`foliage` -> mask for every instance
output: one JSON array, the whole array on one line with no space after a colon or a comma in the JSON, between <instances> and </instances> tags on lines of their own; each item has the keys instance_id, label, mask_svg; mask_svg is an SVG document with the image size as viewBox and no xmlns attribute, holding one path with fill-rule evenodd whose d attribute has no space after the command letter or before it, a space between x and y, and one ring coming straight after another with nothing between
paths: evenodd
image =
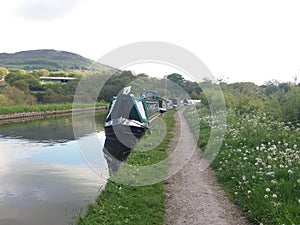
<instances>
[{"instance_id":1,"label":"foliage","mask_svg":"<svg viewBox=\"0 0 300 225\"><path fill-rule=\"evenodd\" d=\"M246 113L265 113L269 117L282 121L296 123L300 121L300 86L290 83L276 83L276 85L273 83L268 83L262 86L256 86L254 83L241 83L227 84L223 83L220 85L223 91L227 108L229 108L239 115ZM203 99L203 103L205 104L207 100Z\"/></svg>"},{"instance_id":2,"label":"foliage","mask_svg":"<svg viewBox=\"0 0 300 225\"><path fill-rule=\"evenodd\" d=\"M9 72L10 71L6 68L2 67L0 67L0 80L4 78Z\"/></svg>"},{"instance_id":3,"label":"foliage","mask_svg":"<svg viewBox=\"0 0 300 225\"><path fill-rule=\"evenodd\" d=\"M0 103L1 107L3 107L10 106L14 104L15 103L6 96L2 94L0 94Z\"/></svg>"},{"instance_id":4,"label":"foliage","mask_svg":"<svg viewBox=\"0 0 300 225\"><path fill-rule=\"evenodd\" d=\"M7 101L5 105L21 105L23 104L32 105L36 103L36 99L31 95L30 94L19 89L15 87L12 87L8 86L1 90L0 94L6 97ZM3 98L2 99L3 101Z\"/></svg>"},{"instance_id":5,"label":"foliage","mask_svg":"<svg viewBox=\"0 0 300 225\"><path fill-rule=\"evenodd\" d=\"M168 79L174 82L175 83L177 83L180 87L184 88L184 77L183 79L182 75L175 73L168 75L167 78Z\"/></svg>"},{"instance_id":6,"label":"foliage","mask_svg":"<svg viewBox=\"0 0 300 225\"><path fill-rule=\"evenodd\" d=\"M282 113L284 116L284 120L287 121L291 122L295 124L295 123L300 121L300 87L294 86L295 87L291 87L290 91L284 95L282 105Z\"/></svg>"},{"instance_id":7,"label":"foliage","mask_svg":"<svg viewBox=\"0 0 300 225\"><path fill-rule=\"evenodd\" d=\"M29 73L23 70L16 70L14 71L10 71L8 75L5 78L6 83L12 86L14 86L14 83L17 81L22 80L27 83L30 89L33 90L37 88L40 84L40 80L38 76L37 76L33 73Z\"/></svg>"},{"instance_id":8,"label":"foliage","mask_svg":"<svg viewBox=\"0 0 300 225\"><path fill-rule=\"evenodd\" d=\"M196 99L200 99L200 96L202 92L202 85L196 82L188 81L190 80L185 80L182 76L182 75L175 73L173 73L167 76L168 81L169 80L173 82L171 83L177 84L181 89L185 91L188 96L185 97L187 98ZM182 94L182 91L181 92Z\"/></svg>"},{"instance_id":9,"label":"foliage","mask_svg":"<svg viewBox=\"0 0 300 225\"><path fill-rule=\"evenodd\" d=\"M120 91L126 86L128 85L135 80L135 78L131 71L116 71L107 81L100 92L98 100L101 100L109 102L110 100L113 96L117 96Z\"/></svg>"},{"instance_id":10,"label":"foliage","mask_svg":"<svg viewBox=\"0 0 300 225\"><path fill-rule=\"evenodd\" d=\"M24 93L28 93L29 91L29 84L25 81L27 80L21 79L16 81L15 80L12 84L12 86L13 86L19 89L20 90L24 91Z\"/></svg>"}]
</instances>

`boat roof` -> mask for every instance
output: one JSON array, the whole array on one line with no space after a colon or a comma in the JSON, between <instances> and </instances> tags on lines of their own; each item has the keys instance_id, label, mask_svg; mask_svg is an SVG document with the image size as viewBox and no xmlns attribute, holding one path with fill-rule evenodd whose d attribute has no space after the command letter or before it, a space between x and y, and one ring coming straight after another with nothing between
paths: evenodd
<instances>
[{"instance_id":1,"label":"boat roof","mask_svg":"<svg viewBox=\"0 0 300 225\"><path fill-rule=\"evenodd\" d=\"M127 95L121 95L117 97L116 96L111 99L109 109L108 108L108 113L106 118L106 122L110 121L110 120L122 117L142 122L147 123L149 123L148 116L149 118L146 102L144 98L139 96Z\"/></svg>"}]
</instances>

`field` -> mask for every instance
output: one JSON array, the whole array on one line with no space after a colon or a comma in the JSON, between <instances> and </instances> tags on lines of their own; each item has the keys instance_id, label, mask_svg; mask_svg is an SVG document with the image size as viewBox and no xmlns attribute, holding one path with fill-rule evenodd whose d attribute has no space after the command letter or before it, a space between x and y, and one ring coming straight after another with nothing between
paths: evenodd
<instances>
[{"instance_id":1,"label":"field","mask_svg":"<svg viewBox=\"0 0 300 225\"><path fill-rule=\"evenodd\" d=\"M225 137L221 148L212 165L216 172L218 179L222 184L234 202L240 206L249 220L255 224L300 224L300 218L300 124L296 124L279 122L268 117L264 114L246 113L238 115L234 112L229 110L227 113L227 127ZM211 120L208 109L199 107L198 111L200 115L200 136L199 145L204 149L209 136L211 124ZM191 110L186 112L186 117L193 112ZM193 124L192 120L189 124Z\"/></svg>"}]
</instances>

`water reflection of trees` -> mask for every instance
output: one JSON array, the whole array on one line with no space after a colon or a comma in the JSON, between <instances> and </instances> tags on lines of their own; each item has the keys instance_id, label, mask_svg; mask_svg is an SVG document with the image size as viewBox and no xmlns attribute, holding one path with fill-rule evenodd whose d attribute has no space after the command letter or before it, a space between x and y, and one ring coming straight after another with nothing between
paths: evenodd
<instances>
[{"instance_id":1,"label":"water reflection of trees","mask_svg":"<svg viewBox=\"0 0 300 225\"><path fill-rule=\"evenodd\" d=\"M73 131L73 126L80 126L80 133L76 137L81 137L95 132L95 129L102 130L105 113L97 113L94 118L94 114L87 114L75 115L81 118L76 119L77 124L72 124L72 116L67 116L52 118L37 120L29 122L15 123L0 126L0 137L9 137L21 139L26 139L34 141L47 142L66 142L75 139ZM94 127L96 123L96 128ZM77 122L80 121L80 123Z\"/></svg>"}]
</instances>

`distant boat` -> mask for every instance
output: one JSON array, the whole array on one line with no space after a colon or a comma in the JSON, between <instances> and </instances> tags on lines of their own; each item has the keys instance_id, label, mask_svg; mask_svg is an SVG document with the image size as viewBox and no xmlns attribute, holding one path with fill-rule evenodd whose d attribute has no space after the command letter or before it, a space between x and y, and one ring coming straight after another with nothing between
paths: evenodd
<instances>
[{"instance_id":1,"label":"distant boat","mask_svg":"<svg viewBox=\"0 0 300 225\"><path fill-rule=\"evenodd\" d=\"M185 98L185 99L182 100L184 106L187 106L192 104L190 100Z\"/></svg>"},{"instance_id":2,"label":"distant boat","mask_svg":"<svg viewBox=\"0 0 300 225\"><path fill-rule=\"evenodd\" d=\"M116 154L118 155L122 154L122 145L127 153L129 148L130 149L134 148L136 141L141 138L149 127L149 118L147 106L145 98L141 96L137 97L129 93L131 88L131 87L126 87L118 96L111 99L107 115L105 120L104 129L107 140L112 143L113 142L115 146L120 146L114 151L121 151Z\"/></svg>"},{"instance_id":3,"label":"distant boat","mask_svg":"<svg viewBox=\"0 0 300 225\"><path fill-rule=\"evenodd\" d=\"M157 113L157 112L162 113L167 112L166 100L158 96L158 92L155 90L149 90L143 89L142 93L141 91L141 96L145 98L148 108L149 112L151 115Z\"/></svg>"},{"instance_id":4,"label":"distant boat","mask_svg":"<svg viewBox=\"0 0 300 225\"><path fill-rule=\"evenodd\" d=\"M179 107L178 106L178 102L177 99L170 99L172 107L175 108Z\"/></svg>"}]
</instances>

